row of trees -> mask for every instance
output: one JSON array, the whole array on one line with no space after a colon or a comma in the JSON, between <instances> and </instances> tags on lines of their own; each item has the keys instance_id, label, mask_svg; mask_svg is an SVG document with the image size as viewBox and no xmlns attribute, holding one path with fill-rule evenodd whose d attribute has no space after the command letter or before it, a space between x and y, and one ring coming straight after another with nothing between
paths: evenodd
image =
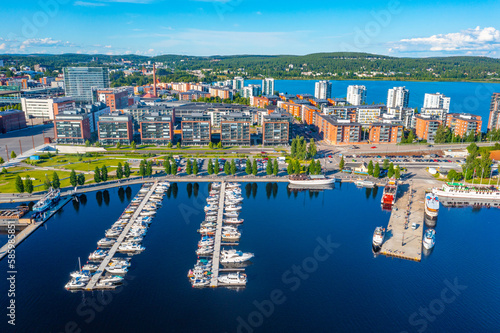
<instances>
[{"instance_id":1,"label":"row of trees","mask_svg":"<svg viewBox=\"0 0 500 333\"><path fill-rule=\"evenodd\" d=\"M492 170L491 166L493 161L489 157L489 150L481 150L475 143L471 143L467 149L469 154L464 165L462 165L463 176L466 180L470 180L476 177L485 178L489 178L491 174ZM458 173L457 175L459 178L460 176Z\"/></svg>"},{"instance_id":2,"label":"row of trees","mask_svg":"<svg viewBox=\"0 0 500 333\"><path fill-rule=\"evenodd\" d=\"M314 139L310 138L309 147L303 136L298 136L292 140L291 149L291 157L295 159L304 160L312 158L316 155L317 151L317 147L315 143Z\"/></svg>"},{"instance_id":3,"label":"row of trees","mask_svg":"<svg viewBox=\"0 0 500 333\"><path fill-rule=\"evenodd\" d=\"M19 174L16 178L15 183L16 191L20 193L26 192L31 194L33 192L34 188L33 183L29 175L26 175L24 182L23 181L20 175ZM50 180L47 175L46 177L43 184L45 190L47 190L51 187L55 188L56 189L60 188L60 180L58 174L54 171L52 175L52 180Z\"/></svg>"},{"instance_id":4,"label":"row of trees","mask_svg":"<svg viewBox=\"0 0 500 333\"><path fill-rule=\"evenodd\" d=\"M454 135L450 128L439 124L434 138L434 142L438 144L441 143L466 142L470 142L481 141L481 134L476 135L472 130L467 136L462 137L458 135Z\"/></svg>"},{"instance_id":5,"label":"row of trees","mask_svg":"<svg viewBox=\"0 0 500 333\"><path fill-rule=\"evenodd\" d=\"M313 175L317 175L321 174L322 170L322 167L320 161L311 160L310 164L306 167L303 167L298 159L291 159L288 164L287 168L287 172L289 175L294 174L299 174L305 171L309 174Z\"/></svg>"},{"instance_id":6,"label":"row of trees","mask_svg":"<svg viewBox=\"0 0 500 333\"><path fill-rule=\"evenodd\" d=\"M387 170L387 176L390 178L395 177L393 178L399 179L401 176L401 170L399 166L395 168L393 162L389 163L389 159L385 159L381 168L379 162L376 162L374 165L372 160L368 163L367 168L368 175L378 178L380 177L382 169ZM345 166L345 162L343 157L342 157L339 164L339 170L343 170Z\"/></svg>"}]
</instances>

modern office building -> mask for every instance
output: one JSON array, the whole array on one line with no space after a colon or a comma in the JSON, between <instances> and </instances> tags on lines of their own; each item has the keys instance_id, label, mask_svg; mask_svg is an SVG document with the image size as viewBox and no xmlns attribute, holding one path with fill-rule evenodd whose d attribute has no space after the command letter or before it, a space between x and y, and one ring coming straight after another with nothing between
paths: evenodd
<instances>
[{"instance_id":1,"label":"modern office building","mask_svg":"<svg viewBox=\"0 0 500 333\"><path fill-rule=\"evenodd\" d=\"M329 81L320 81L315 83L315 93L314 95L316 99L319 99L326 100L332 97L332 83Z\"/></svg>"},{"instance_id":2,"label":"modern office building","mask_svg":"<svg viewBox=\"0 0 500 333\"><path fill-rule=\"evenodd\" d=\"M409 103L409 90L407 89L403 86L404 87L395 87L391 89L388 90L387 105L388 108L407 108Z\"/></svg>"},{"instance_id":3,"label":"modern office building","mask_svg":"<svg viewBox=\"0 0 500 333\"><path fill-rule=\"evenodd\" d=\"M366 88L365 86L357 85L350 85L349 87L348 85L347 95L347 99L346 97L347 102L351 104L352 105L361 105L365 103L366 103Z\"/></svg>"},{"instance_id":4,"label":"modern office building","mask_svg":"<svg viewBox=\"0 0 500 333\"><path fill-rule=\"evenodd\" d=\"M95 92L95 96L94 101L102 102L110 108L111 112L115 112L117 110L125 108L129 106L129 88L111 88L109 89L98 89L94 90Z\"/></svg>"},{"instance_id":5,"label":"modern office building","mask_svg":"<svg viewBox=\"0 0 500 333\"><path fill-rule=\"evenodd\" d=\"M481 133L482 119L480 116L470 114L460 113L451 113L447 115L446 126L449 127L456 137L458 135L462 137L466 136L473 132L475 136Z\"/></svg>"},{"instance_id":6,"label":"modern office building","mask_svg":"<svg viewBox=\"0 0 500 333\"><path fill-rule=\"evenodd\" d=\"M187 115L182 118L181 126L182 140L182 145L185 146L194 145L199 146L208 145L211 141L211 120L210 116L206 113L192 113L189 115Z\"/></svg>"},{"instance_id":7,"label":"modern office building","mask_svg":"<svg viewBox=\"0 0 500 333\"><path fill-rule=\"evenodd\" d=\"M124 144L130 144L133 140L133 124L131 115L116 113L112 113L108 115L104 115L99 118L98 125L98 134L99 142L103 145L116 145L117 143Z\"/></svg>"},{"instance_id":8,"label":"modern office building","mask_svg":"<svg viewBox=\"0 0 500 333\"><path fill-rule=\"evenodd\" d=\"M84 145L86 141L91 139L91 133L90 118L89 114L80 109L81 110L70 110L61 112L55 116L54 125L55 139L58 144Z\"/></svg>"},{"instance_id":9,"label":"modern office building","mask_svg":"<svg viewBox=\"0 0 500 333\"><path fill-rule=\"evenodd\" d=\"M221 132L221 141L224 146L238 145L243 146L249 146L251 142L250 130L251 122L251 116L243 113L235 113L237 112L222 116L221 125L220 124Z\"/></svg>"},{"instance_id":10,"label":"modern office building","mask_svg":"<svg viewBox=\"0 0 500 333\"><path fill-rule=\"evenodd\" d=\"M270 114L266 114L262 116L262 140L263 146L273 146L288 145L290 140L290 136L291 124L293 121L293 117L289 113L285 112L274 112Z\"/></svg>"},{"instance_id":11,"label":"modern office building","mask_svg":"<svg viewBox=\"0 0 500 333\"><path fill-rule=\"evenodd\" d=\"M262 80L262 95L266 96L269 95L274 95L275 87L275 80L272 78L264 78L266 79Z\"/></svg>"},{"instance_id":12,"label":"modern office building","mask_svg":"<svg viewBox=\"0 0 500 333\"><path fill-rule=\"evenodd\" d=\"M6 133L15 130L22 129L27 127L25 115L24 111L18 110L8 110L0 112L0 134Z\"/></svg>"},{"instance_id":13,"label":"modern office building","mask_svg":"<svg viewBox=\"0 0 500 333\"><path fill-rule=\"evenodd\" d=\"M65 85L65 90L66 96L72 97L77 103L93 103L93 89L102 89L109 88L110 83L108 69L99 67L67 67L63 69Z\"/></svg>"},{"instance_id":14,"label":"modern office building","mask_svg":"<svg viewBox=\"0 0 500 333\"><path fill-rule=\"evenodd\" d=\"M426 140L430 142L433 142L438 128L443 122L435 116L429 115L417 115L415 118L415 129L416 137L420 140Z\"/></svg>"},{"instance_id":15,"label":"modern office building","mask_svg":"<svg viewBox=\"0 0 500 333\"><path fill-rule=\"evenodd\" d=\"M165 115L161 115L156 112L151 113L151 114L143 116L140 122L140 127L141 143L145 144L166 145L173 140L174 132L174 119L173 114Z\"/></svg>"},{"instance_id":16,"label":"modern office building","mask_svg":"<svg viewBox=\"0 0 500 333\"><path fill-rule=\"evenodd\" d=\"M488 125L488 130L491 130L496 129L496 130L500 129L500 93L493 93L490 107L490 111Z\"/></svg>"},{"instance_id":17,"label":"modern office building","mask_svg":"<svg viewBox=\"0 0 500 333\"><path fill-rule=\"evenodd\" d=\"M447 111L445 112L449 112L450 108L450 103L451 99L440 93L431 94L427 93L425 95L423 108L438 109L443 109Z\"/></svg>"},{"instance_id":18,"label":"modern office building","mask_svg":"<svg viewBox=\"0 0 500 333\"><path fill-rule=\"evenodd\" d=\"M334 145L341 144L348 144L357 143L360 141L361 131L361 124L354 122L350 120L339 120L334 116L321 114L316 117L316 126L320 135L321 135L323 139L329 143Z\"/></svg>"},{"instance_id":19,"label":"modern office building","mask_svg":"<svg viewBox=\"0 0 500 333\"><path fill-rule=\"evenodd\" d=\"M30 98L22 97L21 102L22 110L24 111L26 118L44 118L52 120L54 119L54 115L67 110L71 110L75 108L75 103L73 99L68 97L54 98Z\"/></svg>"}]
</instances>

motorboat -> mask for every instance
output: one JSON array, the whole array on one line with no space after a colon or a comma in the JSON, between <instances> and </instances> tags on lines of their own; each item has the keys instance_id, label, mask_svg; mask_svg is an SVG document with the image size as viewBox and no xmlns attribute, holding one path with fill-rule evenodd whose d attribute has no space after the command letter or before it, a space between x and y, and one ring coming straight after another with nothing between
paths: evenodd
<instances>
[{"instance_id":1,"label":"motorboat","mask_svg":"<svg viewBox=\"0 0 500 333\"><path fill-rule=\"evenodd\" d=\"M423 240L423 246L428 250L434 247L435 243L435 233L436 235L435 229L427 229L424 235Z\"/></svg>"},{"instance_id":2,"label":"motorboat","mask_svg":"<svg viewBox=\"0 0 500 333\"><path fill-rule=\"evenodd\" d=\"M249 260L254 257L254 253L247 253L233 249L229 250L222 250L221 253L221 257L220 261L222 264L229 263L241 263Z\"/></svg>"},{"instance_id":3,"label":"motorboat","mask_svg":"<svg viewBox=\"0 0 500 333\"><path fill-rule=\"evenodd\" d=\"M207 227L202 227L197 231L200 233L206 233L215 232L215 228Z\"/></svg>"},{"instance_id":4,"label":"motorboat","mask_svg":"<svg viewBox=\"0 0 500 333\"><path fill-rule=\"evenodd\" d=\"M168 187L166 188L170 187L170 183L168 182L159 182L158 185L161 186Z\"/></svg>"},{"instance_id":5,"label":"motorboat","mask_svg":"<svg viewBox=\"0 0 500 333\"><path fill-rule=\"evenodd\" d=\"M101 247L109 247L115 244L116 240L108 238L101 238L97 243L98 246Z\"/></svg>"},{"instance_id":6,"label":"motorboat","mask_svg":"<svg viewBox=\"0 0 500 333\"><path fill-rule=\"evenodd\" d=\"M233 218L237 218L239 216L239 212L237 211L232 211L230 212L226 212L223 214L227 217Z\"/></svg>"},{"instance_id":7,"label":"motorboat","mask_svg":"<svg viewBox=\"0 0 500 333\"><path fill-rule=\"evenodd\" d=\"M113 266L115 265L120 266L129 267L131 266L130 259L131 258L112 258L108 266Z\"/></svg>"},{"instance_id":8,"label":"motorboat","mask_svg":"<svg viewBox=\"0 0 500 333\"><path fill-rule=\"evenodd\" d=\"M201 248L209 246L213 246L214 242L214 240L212 239L208 239L206 240L202 240L198 242L198 247Z\"/></svg>"},{"instance_id":9,"label":"motorboat","mask_svg":"<svg viewBox=\"0 0 500 333\"><path fill-rule=\"evenodd\" d=\"M242 207L241 206L229 205L230 206L226 206L225 209L225 210L229 212L233 211L237 211L241 210Z\"/></svg>"},{"instance_id":10,"label":"motorboat","mask_svg":"<svg viewBox=\"0 0 500 333\"><path fill-rule=\"evenodd\" d=\"M143 241L143 237L139 236L137 236L131 237L127 235L125 239L125 241L130 242L137 243L141 243Z\"/></svg>"},{"instance_id":11,"label":"motorboat","mask_svg":"<svg viewBox=\"0 0 500 333\"><path fill-rule=\"evenodd\" d=\"M75 278L81 279L79 280L83 282L87 282L90 280L91 276L91 272L89 271L85 271L81 270L83 271L77 271L70 273L70 275L71 277L77 279Z\"/></svg>"},{"instance_id":12,"label":"motorboat","mask_svg":"<svg viewBox=\"0 0 500 333\"><path fill-rule=\"evenodd\" d=\"M240 224L244 222L244 220L243 219L233 218L226 218L224 221L224 223L229 224Z\"/></svg>"},{"instance_id":13,"label":"motorboat","mask_svg":"<svg viewBox=\"0 0 500 333\"><path fill-rule=\"evenodd\" d=\"M211 188L214 189L219 189L221 186L221 184L219 183L211 183Z\"/></svg>"},{"instance_id":14,"label":"motorboat","mask_svg":"<svg viewBox=\"0 0 500 333\"><path fill-rule=\"evenodd\" d=\"M143 210L140 214L140 216L152 216L156 214L156 212L151 210L147 210L145 211Z\"/></svg>"},{"instance_id":15,"label":"motorboat","mask_svg":"<svg viewBox=\"0 0 500 333\"><path fill-rule=\"evenodd\" d=\"M209 285L210 283L210 279L206 278L202 279L197 279L193 281L192 282L192 286L195 287L205 287Z\"/></svg>"},{"instance_id":16,"label":"motorboat","mask_svg":"<svg viewBox=\"0 0 500 333\"><path fill-rule=\"evenodd\" d=\"M89 255L88 259L92 261L100 261L104 259L108 254L108 251L102 250L97 250L95 251Z\"/></svg>"},{"instance_id":17,"label":"motorboat","mask_svg":"<svg viewBox=\"0 0 500 333\"><path fill-rule=\"evenodd\" d=\"M213 252L214 251L213 246L211 247L203 247L196 250L196 254L200 256L207 255L211 255Z\"/></svg>"},{"instance_id":18,"label":"motorboat","mask_svg":"<svg viewBox=\"0 0 500 333\"><path fill-rule=\"evenodd\" d=\"M372 242L372 246L374 251L378 252L381 248L382 244L383 244L385 235L385 228L381 227L376 227L376 228L373 235Z\"/></svg>"},{"instance_id":19,"label":"motorboat","mask_svg":"<svg viewBox=\"0 0 500 333\"><path fill-rule=\"evenodd\" d=\"M126 267L112 266L110 267L106 267L106 271L109 273L114 274L125 274L129 271L128 270Z\"/></svg>"},{"instance_id":20,"label":"motorboat","mask_svg":"<svg viewBox=\"0 0 500 333\"><path fill-rule=\"evenodd\" d=\"M207 211L205 212L206 216L213 216L218 215L218 211Z\"/></svg>"},{"instance_id":21,"label":"motorboat","mask_svg":"<svg viewBox=\"0 0 500 333\"><path fill-rule=\"evenodd\" d=\"M82 267L82 270L91 272L95 272L98 268L98 266L96 265L91 264L87 264Z\"/></svg>"},{"instance_id":22,"label":"motorboat","mask_svg":"<svg viewBox=\"0 0 500 333\"><path fill-rule=\"evenodd\" d=\"M120 283L123 281L124 277L116 275L111 275L113 276L105 276L101 278L99 282L106 283L114 283L112 284Z\"/></svg>"},{"instance_id":23,"label":"motorboat","mask_svg":"<svg viewBox=\"0 0 500 333\"><path fill-rule=\"evenodd\" d=\"M86 285L87 284L78 279L73 279L65 285L65 289L70 290L76 290L83 289Z\"/></svg>"},{"instance_id":24,"label":"motorboat","mask_svg":"<svg viewBox=\"0 0 500 333\"><path fill-rule=\"evenodd\" d=\"M241 233L239 232L229 231L225 231L227 232L223 232L221 237L223 241L237 241L240 239L241 235Z\"/></svg>"},{"instance_id":25,"label":"motorboat","mask_svg":"<svg viewBox=\"0 0 500 333\"><path fill-rule=\"evenodd\" d=\"M208 205L204 207L204 210L207 211L217 210L218 209L218 205Z\"/></svg>"},{"instance_id":26,"label":"motorboat","mask_svg":"<svg viewBox=\"0 0 500 333\"><path fill-rule=\"evenodd\" d=\"M114 289L118 286L117 285L111 282L97 282L95 286L96 289Z\"/></svg>"},{"instance_id":27,"label":"motorboat","mask_svg":"<svg viewBox=\"0 0 500 333\"><path fill-rule=\"evenodd\" d=\"M218 224L215 222L209 222L205 221L201 223L201 227L214 227Z\"/></svg>"},{"instance_id":28,"label":"motorboat","mask_svg":"<svg viewBox=\"0 0 500 333\"><path fill-rule=\"evenodd\" d=\"M238 272L236 273L232 273L226 274L219 276L218 281L225 284L232 285L246 285L247 281L247 275L243 273Z\"/></svg>"},{"instance_id":29,"label":"motorboat","mask_svg":"<svg viewBox=\"0 0 500 333\"><path fill-rule=\"evenodd\" d=\"M427 193L425 197L425 213L428 217L432 218L436 218L438 216L439 208L440 202L439 204L439 199L437 195L433 193Z\"/></svg>"},{"instance_id":30,"label":"motorboat","mask_svg":"<svg viewBox=\"0 0 500 333\"><path fill-rule=\"evenodd\" d=\"M205 219L206 223L207 222L217 221L217 217L215 216L207 216Z\"/></svg>"},{"instance_id":31,"label":"motorboat","mask_svg":"<svg viewBox=\"0 0 500 333\"><path fill-rule=\"evenodd\" d=\"M141 252L145 250L145 247L140 245L136 243L123 243L118 247L118 251L121 252L125 253L134 252Z\"/></svg>"}]
</instances>

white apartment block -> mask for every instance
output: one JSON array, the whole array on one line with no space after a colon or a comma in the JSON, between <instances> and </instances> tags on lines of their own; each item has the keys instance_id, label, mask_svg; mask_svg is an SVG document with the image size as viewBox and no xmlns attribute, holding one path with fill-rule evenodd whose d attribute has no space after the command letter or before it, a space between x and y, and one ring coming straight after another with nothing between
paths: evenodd
<instances>
[{"instance_id":1,"label":"white apartment block","mask_svg":"<svg viewBox=\"0 0 500 333\"><path fill-rule=\"evenodd\" d=\"M415 111L413 108L403 107L389 107L388 110L388 115L394 116L395 118L396 119L401 120L405 128L413 128L415 127L414 120Z\"/></svg>"},{"instance_id":2,"label":"white apartment block","mask_svg":"<svg viewBox=\"0 0 500 333\"><path fill-rule=\"evenodd\" d=\"M275 80L272 78L264 78L266 79L262 80L262 95L266 96L270 95L274 95L275 87Z\"/></svg>"},{"instance_id":3,"label":"white apartment block","mask_svg":"<svg viewBox=\"0 0 500 333\"><path fill-rule=\"evenodd\" d=\"M331 98L332 88L332 83L329 81L320 81L315 83L315 95L314 93L315 98L325 100Z\"/></svg>"},{"instance_id":4,"label":"white apartment block","mask_svg":"<svg viewBox=\"0 0 500 333\"><path fill-rule=\"evenodd\" d=\"M445 112L449 112L450 108L450 97L446 97L445 95L438 93L434 94L430 94L426 93L425 95L424 104L423 108L438 109L443 109L447 111Z\"/></svg>"},{"instance_id":5,"label":"white apartment block","mask_svg":"<svg viewBox=\"0 0 500 333\"><path fill-rule=\"evenodd\" d=\"M357 110L357 114L356 121L362 125L364 126L369 125L377 121L381 115L383 111L379 108L374 108L364 107L362 108L358 108Z\"/></svg>"},{"instance_id":6,"label":"white apartment block","mask_svg":"<svg viewBox=\"0 0 500 333\"><path fill-rule=\"evenodd\" d=\"M241 91L243 89L244 85L244 79L241 77L235 77L232 82L232 87L234 90Z\"/></svg>"},{"instance_id":7,"label":"white apartment block","mask_svg":"<svg viewBox=\"0 0 500 333\"><path fill-rule=\"evenodd\" d=\"M68 97L56 98L29 98L21 97L21 105L27 119L31 117L38 118L45 118L53 120L55 111L57 113L63 111L70 110L75 108L75 103L72 98ZM56 104L56 108L54 108L54 104Z\"/></svg>"},{"instance_id":8,"label":"white apartment block","mask_svg":"<svg viewBox=\"0 0 500 333\"><path fill-rule=\"evenodd\" d=\"M250 98L255 97L261 95L261 86L253 84L246 87L243 87L242 92L242 97L246 98Z\"/></svg>"},{"instance_id":9,"label":"white apartment block","mask_svg":"<svg viewBox=\"0 0 500 333\"><path fill-rule=\"evenodd\" d=\"M446 122L447 115L449 110L448 109L440 108L424 108L426 107L422 108L420 113L421 115L432 116L436 117L439 120L443 122L444 125Z\"/></svg>"},{"instance_id":10,"label":"white apartment block","mask_svg":"<svg viewBox=\"0 0 500 333\"><path fill-rule=\"evenodd\" d=\"M347 94L347 99L346 97L347 102L351 104L352 105L361 105L366 102L366 86L352 85L348 87Z\"/></svg>"},{"instance_id":11,"label":"white apartment block","mask_svg":"<svg viewBox=\"0 0 500 333\"><path fill-rule=\"evenodd\" d=\"M400 107L407 108L409 103L409 90L407 89L403 86L404 87L395 87L391 89L388 90L387 105L388 108L396 108Z\"/></svg>"}]
</instances>

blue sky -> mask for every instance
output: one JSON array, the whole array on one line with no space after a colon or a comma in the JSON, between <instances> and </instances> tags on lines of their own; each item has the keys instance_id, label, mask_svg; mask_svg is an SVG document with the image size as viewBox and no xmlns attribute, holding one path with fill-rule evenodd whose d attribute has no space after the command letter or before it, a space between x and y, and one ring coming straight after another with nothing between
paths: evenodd
<instances>
[{"instance_id":1,"label":"blue sky","mask_svg":"<svg viewBox=\"0 0 500 333\"><path fill-rule=\"evenodd\" d=\"M208 55L255 54L295 54L300 55L319 52L354 51L405 57L416 57L458 55L481 55L500 58L500 24L498 18L500 11L500 1L413 1L393 0L381 1L267 0L70 0L25 0L1 2L0 53L84 53L156 55L163 54Z\"/></svg>"}]
</instances>

